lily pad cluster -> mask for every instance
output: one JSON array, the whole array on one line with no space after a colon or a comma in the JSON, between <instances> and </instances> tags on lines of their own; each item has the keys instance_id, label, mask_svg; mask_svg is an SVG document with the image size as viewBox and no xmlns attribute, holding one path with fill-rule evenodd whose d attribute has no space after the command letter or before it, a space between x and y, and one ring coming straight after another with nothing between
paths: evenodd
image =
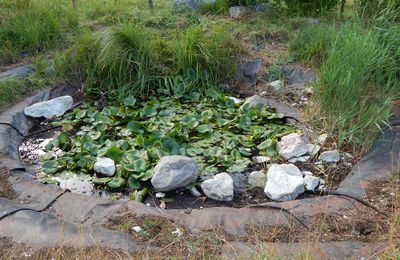
<instances>
[{"instance_id":1,"label":"lily pad cluster","mask_svg":"<svg viewBox=\"0 0 400 260\"><path fill-rule=\"evenodd\" d=\"M225 95L215 90L210 90L202 95L196 92L183 96L166 96L154 97L146 101L139 101L132 97L125 98L122 102L100 108L88 103L70 113L66 114L63 121L54 123L63 125L63 132L52 142L47 145L48 152L43 158L42 166L44 173L50 176L71 172L95 175L93 167L97 157L108 157L115 161L117 168L116 174L112 177L95 177L92 182L114 189L128 187L135 190L140 189L153 175L153 168L160 158L167 155L182 155L195 158L200 170L200 175L208 175L223 171L231 173L244 171L252 164L251 157L256 155L277 156L277 138L292 129L284 123L282 114L276 113L266 106L251 107L247 104L241 106Z\"/></svg>"}]
</instances>

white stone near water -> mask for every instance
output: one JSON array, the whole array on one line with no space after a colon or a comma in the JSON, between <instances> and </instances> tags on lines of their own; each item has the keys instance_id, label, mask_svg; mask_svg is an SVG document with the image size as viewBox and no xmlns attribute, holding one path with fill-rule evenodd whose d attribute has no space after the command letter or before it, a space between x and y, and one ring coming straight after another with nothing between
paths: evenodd
<instances>
[{"instance_id":1,"label":"white stone near water","mask_svg":"<svg viewBox=\"0 0 400 260\"><path fill-rule=\"evenodd\" d=\"M291 164L283 164L279 165L277 164L272 164L267 173L267 180L266 185L264 191L267 196L271 199L277 201L287 201L296 199L300 194L304 193L305 189L305 185L302 173L300 171L295 165Z\"/></svg>"},{"instance_id":2,"label":"white stone near water","mask_svg":"<svg viewBox=\"0 0 400 260\"><path fill-rule=\"evenodd\" d=\"M189 157L176 155L170 156L164 156L157 164L154 169L155 172L151 180L152 184L157 191L170 191L174 190L178 188L184 187L193 182L197 179L198 175L198 167L194 159Z\"/></svg>"},{"instance_id":3,"label":"white stone near water","mask_svg":"<svg viewBox=\"0 0 400 260\"><path fill-rule=\"evenodd\" d=\"M286 136L282 137L281 141L278 144L278 149L279 153L284 159L288 160L295 157L299 157L304 155L308 153L309 152L309 148L306 143L302 140L300 135L296 133L293 133Z\"/></svg>"},{"instance_id":4,"label":"white stone near water","mask_svg":"<svg viewBox=\"0 0 400 260\"><path fill-rule=\"evenodd\" d=\"M227 173L221 173L217 174L211 179L206 180L201 183L201 188L204 194L209 198L220 201L230 201L232 200L234 196L233 187L233 180L231 176Z\"/></svg>"},{"instance_id":5,"label":"white stone near water","mask_svg":"<svg viewBox=\"0 0 400 260\"><path fill-rule=\"evenodd\" d=\"M310 175L305 175L304 180L306 190L313 191L317 188L320 183L320 178Z\"/></svg>"},{"instance_id":6,"label":"white stone near water","mask_svg":"<svg viewBox=\"0 0 400 260\"><path fill-rule=\"evenodd\" d=\"M44 117L48 119L50 119L54 117L59 117L63 115L66 111L72 108L73 102L73 98L70 96L63 96L47 101L39 102L30 106L25 108L24 111L25 115L30 117L37 118Z\"/></svg>"},{"instance_id":7,"label":"white stone near water","mask_svg":"<svg viewBox=\"0 0 400 260\"><path fill-rule=\"evenodd\" d=\"M340 159L340 155L338 151L337 150L333 150L331 151L326 151L321 153L319 157L319 161L320 160L327 163L331 163L338 162Z\"/></svg>"},{"instance_id":8,"label":"white stone near water","mask_svg":"<svg viewBox=\"0 0 400 260\"><path fill-rule=\"evenodd\" d=\"M248 178L248 182L249 186L254 187L264 188L266 183L267 177L264 171L255 171L251 172Z\"/></svg>"},{"instance_id":9,"label":"white stone near water","mask_svg":"<svg viewBox=\"0 0 400 260\"><path fill-rule=\"evenodd\" d=\"M100 174L107 176L113 176L116 170L116 167L114 162L112 159L105 157L98 157L94 165L94 171Z\"/></svg>"}]
</instances>

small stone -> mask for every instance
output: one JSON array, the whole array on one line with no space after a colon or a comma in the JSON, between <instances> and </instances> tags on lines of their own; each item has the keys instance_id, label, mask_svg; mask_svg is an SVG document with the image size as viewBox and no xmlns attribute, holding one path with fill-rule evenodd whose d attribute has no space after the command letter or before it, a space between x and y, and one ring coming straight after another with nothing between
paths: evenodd
<instances>
[{"instance_id":1,"label":"small stone","mask_svg":"<svg viewBox=\"0 0 400 260\"><path fill-rule=\"evenodd\" d=\"M248 98L247 98L244 103L243 106L248 104L251 107L255 107L259 105L264 106L269 104L268 100L260 96L256 95L253 96Z\"/></svg>"},{"instance_id":2,"label":"small stone","mask_svg":"<svg viewBox=\"0 0 400 260\"><path fill-rule=\"evenodd\" d=\"M176 155L170 156L164 156L157 164L154 169L154 174L151 180L153 187L158 191L162 191L162 192L174 190L178 188L184 187L193 182L197 179L198 175L198 168L196 163L194 159L189 157Z\"/></svg>"},{"instance_id":3,"label":"small stone","mask_svg":"<svg viewBox=\"0 0 400 260\"><path fill-rule=\"evenodd\" d=\"M259 164L263 163L267 163L271 161L271 158L266 156L254 156L253 158L252 156L252 161Z\"/></svg>"},{"instance_id":4,"label":"small stone","mask_svg":"<svg viewBox=\"0 0 400 260\"><path fill-rule=\"evenodd\" d=\"M318 136L317 139L317 144L320 144L318 145L323 146L325 144L328 137L328 134L322 134Z\"/></svg>"},{"instance_id":5,"label":"small stone","mask_svg":"<svg viewBox=\"0 0 400 260\"><path fill-rule=\"evenodd\" d=\"M243 101L241 99L234 97L229 97L227 98L231 100L236 104L241 104Z\"/></svg>"},{"instance_id":6,"label":"small stone","mask_svg":"<svg viewBox=\"0 0 400 260\"><path fill-rule=\"evenodd\" d=\"M282 137L281 141L278 144L278 149L279 153L284 159L288 160L295 157L299 157L304 155L309 152L309 149L307 145L302 140L300 135L296 133L293 133L286 136Z\"/></svg>"},{"instance_id":7,"label":"small stone","mask_svg":"<svg viewBox=\"0 0 400 260\"><path fill-rule=\"evenodd\" d=\"M247 8L243 6L234 6L230 8L229 9L229 14L231 18L238 19L243 17L247 12Z\"/></svg>"},{"instance_id":8,"label":"small stone","mask_svg":"<svg viewBox=\"0 0 400 260\"><path fill-rule=\"evenodd\" d=\"M116 170L116 167L114 162L112 159L105 157L98 157L96 160L96 161L93 168L95 172L107 176L113 176Z\"/></svg>"},{"instance_id":9,"label":"small stone","mask_svg":"<svg viewBox=\"0 0 400 260\"><path fill-rule=\"evenodd\" d=\"M143 231L143 229L139 226L135 226L131 228L134 232L139 233Z\"/></svg>"},{"instance_id":10,"label":"small stone","mask_svg":"<svg viewBox=\"0 0 400 260\"><path fill-rule=\"evenodd\" d=\"M268 83L269 87L270 85L274 91L274 92L279 93L281 92L284 84L282 80L278 80Z\"/></svg>"},{"instance_id":11,"label":"small stone","mask_svg":"<svg viewBox=\"0 0 400 260\"><path fill-rule=\"evenodd\" d=\"M248 83L255 84L257 81L259 73L262 67L263 60L260 58L256 58L258 59L251 60L244 63L240 65L239 69L239 73L243 81L247 82Z\"/></svg>"},{"instance_id":12,"label":"small stone","mask_svg":"<svg viewBox=\"0 0 400 260\"><path fill-rule=\"evenodd\" d=\"M305 176L313 176L313 173L309 171L304 171L301 173Z\"/></svg>"},{"instance_id":13,"label":"small stone","mask_svg":"<svg viewBox=\"0 0 400 260\"><path fill-rule=\"evenodd\" d=\"M314 176L308 175L307 174L304 178L305 186L306 190L310 191L314 191L318 186L320 183L320 178Z\"/></svg>"},{"instance_id":14,"label":"small stone","mask_svg":"<svg viewBox=\"0 0 400 260\"><path fill-rule=\"evenodd\" d=\"M181 237L183 235L183 231L182 233L181 229L177 228L175 229L177 230L170 232L177 237Z\"/></svg>"},{"instance_id":15,"label":"small stone","mask_svg":"<svg viewBox=\"0 0 400 260\"><path fill-rule=\"evenodd\" d=\"M251 172L248 178L248 182L249 186L254 187L264 188L266 183L267 178L266 174L262 171L254 171L252 172Z\"/></svg>"},{"instance_id":16,"label":"small stone","mask_svg":"<svg viewBox=\"0 0 400 260\"><path fill-rule=\"evenodd\" d=\"M189 190L191 194L197 197L200 197L201 195L201 193L197 190L198 189L194 186L189 189Z\"/></svg>"},{"instance_id":17,"label":"small stone","mask_svg":"<svg viewBox=\"0 0 400 260\"><path fill-rule=\"evenodd\" d=\"M206 196L212 199L222 201L230 201L232 200L234 195L233 190L233 180L229 174L225 173L220 173L215 175L212 179L207 180L201 183L201 186L202 190Z\"/></svg>"},{"instance_id":18,"label":"small stone","mask_svg":"<svg viewBox=\"0 0 400 260\"><path fill-rule=\"evenodd\" d=\"M301 156L292 158L288 160L288 162L293 163L301 162L305 162L309 160L311 157L307 155L303 156Z\"/></svg>"},{"instance_id":19,"label":"small stone","mask_svg":"<svg viewBox=\"0 0 400 260\"><path fill-rule=\"evenodd\" d=\"M266 185L264 191L267 196L271 199L277 201L286 201L293 200L305 191L305 185L302 173L300 171L295 165L291 164L282 164L280 165L276 164L272 164L267 173L267 180Z\"/></svg>"},{"instance_id":20,"label":"small stone","mask_svg":"<svg viewBox=\"0 0 400 260\"><path fill-rule=\"evenodd\" d=\"M319 157L319 161L320 160L324 162L329 163L338 162L340 159L340 155L338 151L337 150L333 150L331 151L326 151L321 153Z\"/></svg>"},{"instance_id":21,"label":"small stone","mask_svg":"<svg viewBox=\"0 0 400 260\"><path fill-rule=\"evenodd\" d=\"M314 157L317 155L321 148L321 146L312 144L307 144L308 149L308 153L312 159Z\"/></svg>"},{"instance_id":22,"label":"small stone","mask_svg":"<svg viewBox=\"0 0 400 260\"><path fill-rule=\"evenodd\" d=\"M51 100L36 103L24 109L24 113L25 115L30 117L37 118L44 117L48 119L52 119L54 117L59 117L63 115L66 111L72 108L73 102L73 98L70 96L64 96L56 98L55 98Z\"/></svg>"},{"instance_id":23,"label":"small stone","mask_svg":"<svg viewBox=\"0 0 400 260\"><path fill-rule=\"evenodd\" d=\"M165 197L166 195L166 194L161 192L157 192L155 195L155 196L157 199L161 199Z\"/></svg>"},{"instance_id":24,"label":"small stone","mask_svg":"<svg viewBox=\"0 0 400 260\"><path fill-rule=\"evenodd\" d=\"M273 8L272 4L268 3L259 3L254 6L254 11L260 13L264 13L268 12L273 9Z\"/></svg>"}]
</instances>

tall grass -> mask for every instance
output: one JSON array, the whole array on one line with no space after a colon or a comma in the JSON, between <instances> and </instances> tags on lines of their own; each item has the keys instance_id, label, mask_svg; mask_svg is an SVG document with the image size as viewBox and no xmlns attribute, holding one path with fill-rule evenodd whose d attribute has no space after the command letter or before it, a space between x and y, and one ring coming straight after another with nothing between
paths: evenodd
<instances>
[{"instance_id":1,"label":"tall grass","mask_svg":"<svg viewBox=\"0 0 400 260\"><path fill-rule=\"evenodd\" d=\"M10 4L10 7L0 11L2 18L0 21L0 65L17 61L23 53L36 54L54 48L59 44L62 45L65 41L66 31L73 31L77 29L79 25L78 18L74 12L61 4L57 1L53 2L49 1L33 1L27 2L23 5L14 5Z\"/></svg>"}]
</instances>

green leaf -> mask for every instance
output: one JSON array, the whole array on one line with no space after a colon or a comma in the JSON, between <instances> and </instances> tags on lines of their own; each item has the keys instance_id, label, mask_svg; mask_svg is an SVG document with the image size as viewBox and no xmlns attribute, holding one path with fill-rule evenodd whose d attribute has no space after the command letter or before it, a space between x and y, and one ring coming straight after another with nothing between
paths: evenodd
<instances>
[{"instance_id":1,"label":"green leaf","mask_svg":"<svg viewBox=\"0 0 400 260\"><path fill-rule=\"evenodd\" d=\"M135 177L131 176L128 179L128 184L131 189L135 190L140 189L142 185L141 186L141 181L136 179Z\"/></svg>"},{"instance_id":2,"label":"green leaf","mask_svg":"<svg viewBox=\"0 0 400 260\"><path fill-rule=\"evenodd\" d=\"M120 177L116 177L114 178L106 184L111 188L116 189L123 187L126 183L125 179L124 179Z\"/></svg>"},{"instance_id":3,"label":"green leaf","mask_svg":"<svg viewBox=\"0 0 400 260\"><path fill-rule=\"evenodd\" d=\"M156 115L157 113L157 109L155 105L146 105L142 110L142 116L145 117L151 117Z\"/></svg>"},{"instance_id":4,"label":"green leaf","mask_svg":"<svg viewBox=\"0 0 400 260\"><path fill-rule=\"evenodd\" d=\"M136 121L131 121L127 124L127 128L131 131L135 133L142 134L144 133L144 128L142 124Z\"/></svg>"},{"instance_id":5,"label":"green leaf","mask_svg":"<svg viewBox=\"0 0 400 260\"><path fill-rule=\"evenodd\" d=\"M57 172L59 164L58 163L56 160L51 160L44 162L42 165L43 170L45 174L53 174Z\"/></svg>"},{"instance_id":6,"label":"green leaf","mask_svg":"<svg viewBox=\"0 0 400 260\"><path fill-rule=\"evenodd\" d=\"M111 181L113 179L110 177L105 177L103 178L93 178L92 181L94 184L99 185L104 185Z\"/></svg>"},{"instance_id":7,"label":"green leaf","mask_svg":"<svg viewBox=\"0 0 400 260\"><path fill-rule=\"evenodd\" d=\"M113 146L108 149L105 155L107 157L115 161L120 161L122 157L123 152L119 147Z\"/></svg>"},{"instance_id":8,"label":"green leaf","mask_svg":"<svg viewBox=\"0 0 400 260\"><path fill-rule=\"evenodd\" d=\"M211 126L206 124L203 124L198 126L197 125L196 129L199 133L203 133L212 132L213 130Z\"/></svg>"},{"instance_id":9,"label":"green leaf","mask_svg":"<svg viewBox=\"0 0 400 260\"><path fill-rule=\"evenodd\" d=\"M136 99L134 97L130 96L129 96L123 100L123 103L128 106L134 107L135 103L136 103Z\"/></svg>"}]
</instances>

